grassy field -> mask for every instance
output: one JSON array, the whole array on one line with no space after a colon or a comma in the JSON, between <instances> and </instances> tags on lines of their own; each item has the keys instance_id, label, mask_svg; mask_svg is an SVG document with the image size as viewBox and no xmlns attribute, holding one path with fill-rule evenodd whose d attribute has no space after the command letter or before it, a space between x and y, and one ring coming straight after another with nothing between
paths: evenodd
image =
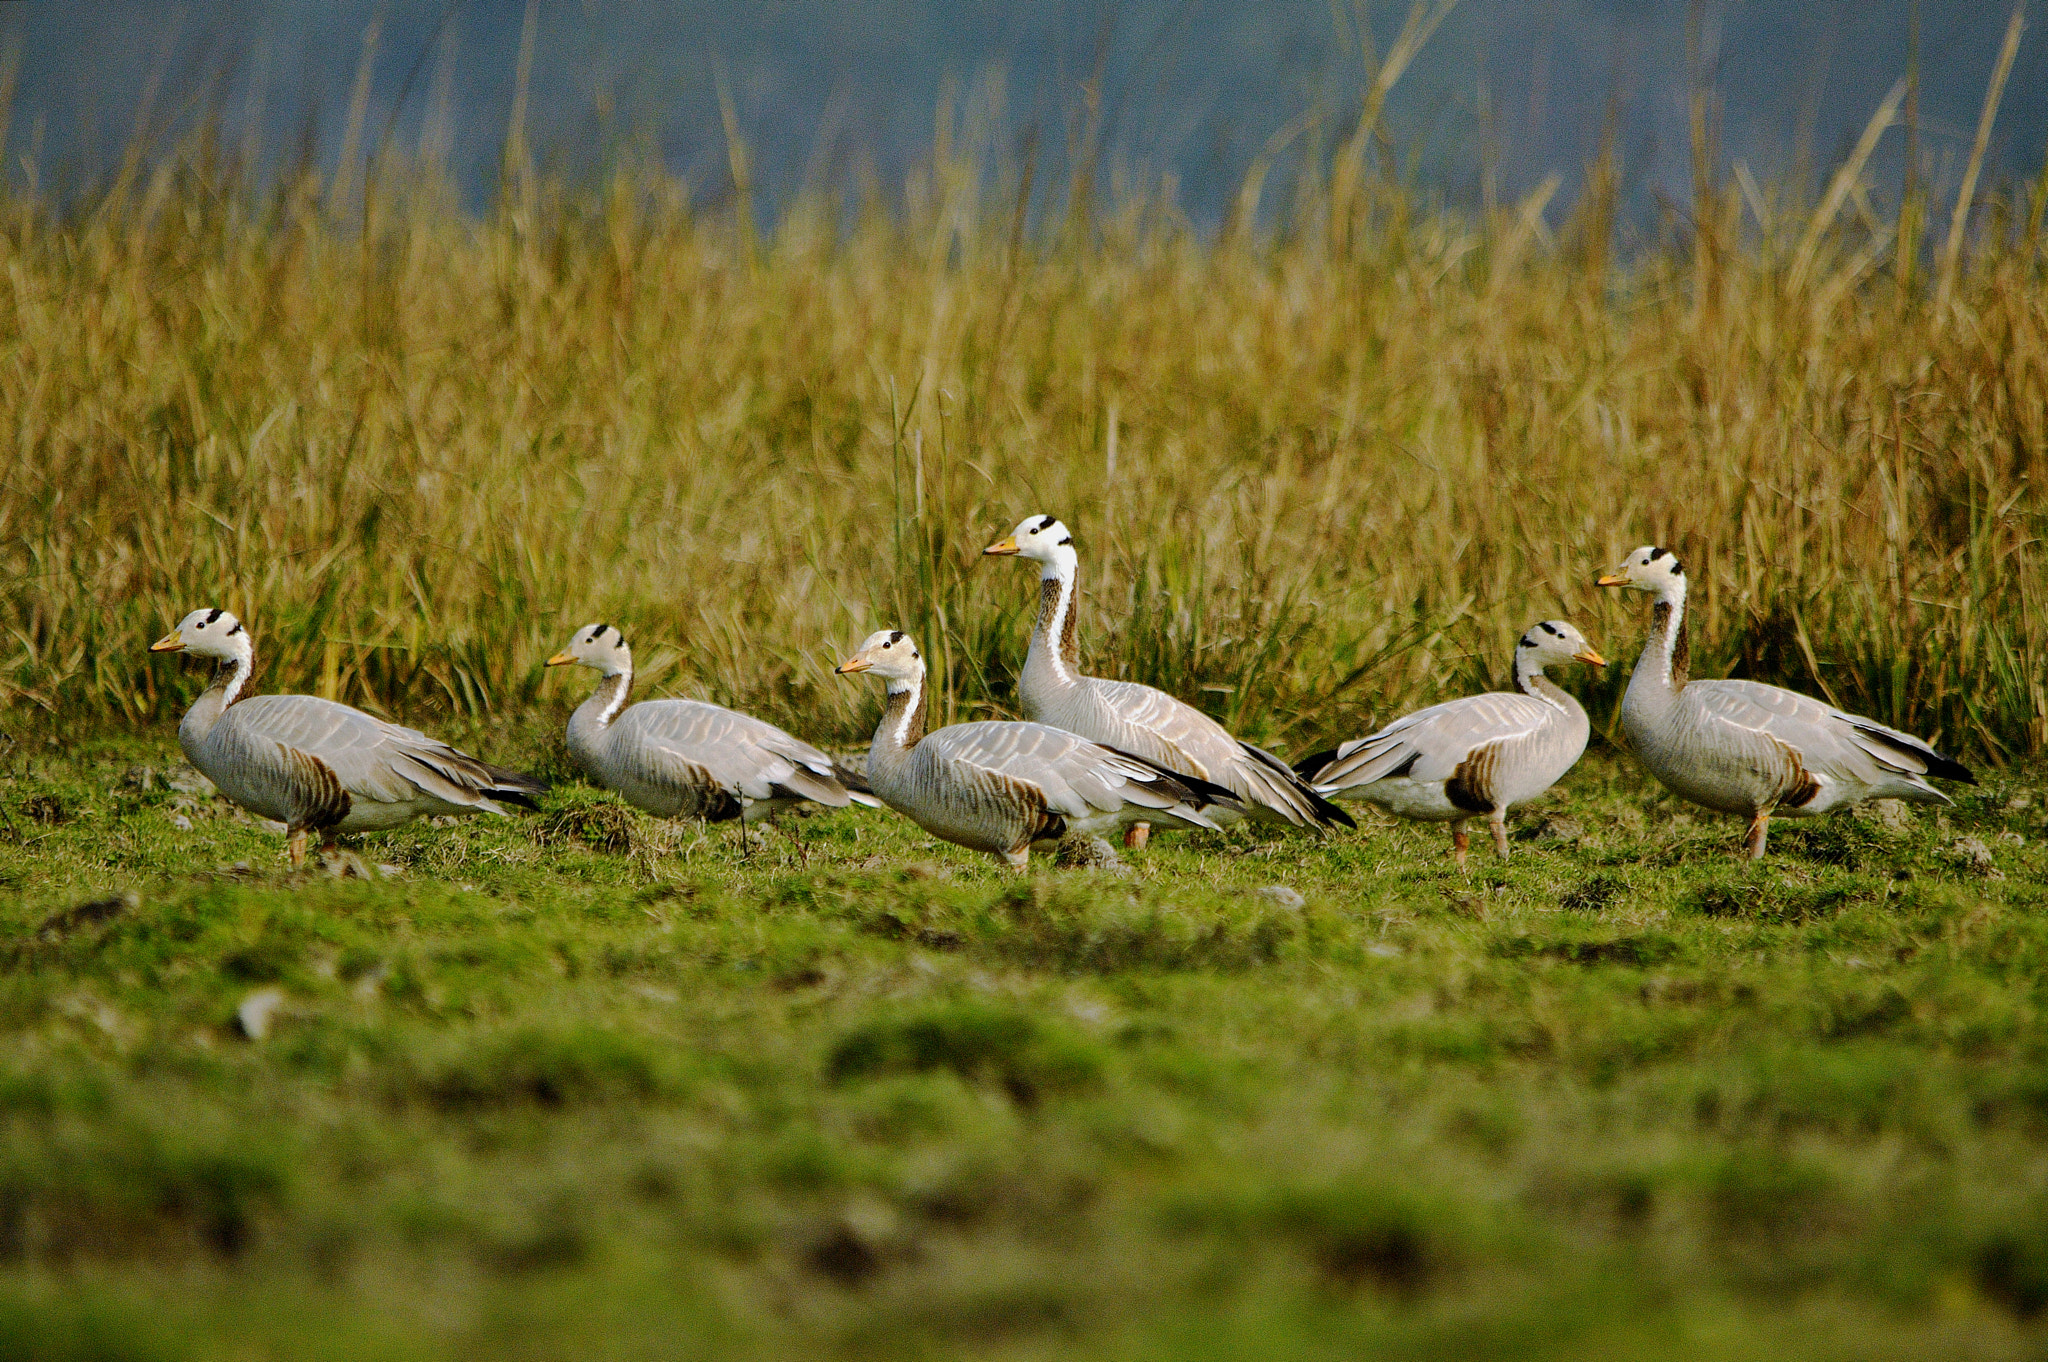
<instances>
[{"instance_id":1,"label":"grassy field","mask_svg":"<svg viewBox=\"0 0 2048 1362\"><path fill-rule=\"evenodd\" d=\"M516 164L492 212L462 212L429 157L252 184L232 150L204 137L81 202L0 194L0 952L0 1355L45 1358L764 1357L2028 1357L2048 1349L2048 819L2048 478L2047 183L1981 195L1953 231L1925 188L1887 211L1854 155L1813 203L1734 177L1616 251L1620 168L1603 156L1569 214L1539 194L1475 214L1444 211L1388 175L1369 109L1351 136L1304 132L1300 175L1261 163L1220 232L1193 231L1164 187L1093 181L1049 192L972 117L941 114L938 152L899 192L801 198L765 229L744 190L723 204L629 161L595 184L565 185ZM1927 736L1983 773L1951 811L1778 827L1762 865L1733 861L1738 830L1666 800L1604 735L1503 865L1455 872L1441 830L1163 837L1118 874L1043 868L1021 881L870 810L797 819L754 844L650 822L566 777L559 724L588 681L545 680L541 662L587 621L624 626L647 689L738 703L822 743L865 742L878 690L830 678L846 647L879 626L912 630L934 665L935 720L1010 713L1034 584L978 551L1032 511L1066 519L1082 551L1083 650L1099 672L1162 684L1288 756L1505 676L1508 646L1532 620L1568 615L1620 666L1572 679L1607 736L1645 616L1592 584L1635 544L1676 544L1693 581L1694 673L1778 680ZM169 731L204 677L144 649L195 606L233 608L258 640L257 686L342 698L562 780L539 816L365 839L359 876L286 873L278 838L194 784Z\"/></svg>"},{"instance_id":2,"label":"grassy field","mask_svg":"<svg viewBox=\"0 0 2048 1362\"><path fill-rule=\"evenodd\" d=\"M2034 1357L2048 1340L2048 1058L2039 1008L2048 952L2048 809L2028 781L1994 780L1946 813L1782 827L1764 864L1734 862L1735 824L1695 819L1603 754L1530 818L1511 862L1455 873L1441 831L1376 825L1326 843L1252 833L1161 838L1127 873L1040 870L1024 881L871 810L806 817L752 845L651 821L571 784L537 818L410 830L358 844L372 879L286 872L276 836L202 792L165 738L18 745L0 763L0 797L19 836L1 841L0 1354L43 1358L780 1357ZM255 1039L236 1018L275 989Z\"/></svg>"}]
</instances>

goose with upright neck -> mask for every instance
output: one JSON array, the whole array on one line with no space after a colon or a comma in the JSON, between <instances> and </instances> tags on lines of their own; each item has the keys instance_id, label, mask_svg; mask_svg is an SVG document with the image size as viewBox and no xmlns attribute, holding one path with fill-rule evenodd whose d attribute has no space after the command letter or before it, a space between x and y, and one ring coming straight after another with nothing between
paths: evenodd
<instances>
[{"instance_id":1,"label":"goose with upright neck","mask_svg":"<svg viewBox=\"0 0 2048 1362\"><path fill-rule=\"evenodd\" d=\"M422 815L505 814L502 802L533 808L546 783L484 762L417 732L328 699L302 695L253 695L248 688L254 661L253 641L240 621L222 608L195 610L150 648L152 652L183 652L217 662L215 678L181 720L178 738L188 760L234 803L286 825L291 864L302 865L309 834L388 830Z\"/></svg>"},{"instance_id":2,"label":"goose with upright neck","mask_svg":"<svg viewBox=\"0 0 2048 1362\"><path fill-rule=\"evenodd\" d=\"M1369 736L1306 759L1296 769L1322 796L1369 802L1405 819L1451 823L1455 862L1463 868L1468 852L1467 820L1486 818L1498 856L1509 856L1505 820L1511 808L1537 798L1564 776L1583 755L1591 725L1578 701L1547 678L1546 667L1576 662L1605 667L1605 660L1568 621L1555 620L1536 623L1518 640L1513 665L1516 693L1489 693L1448 701L1402 717Z\"/></svg>"},{"instance_id":3,"label":"goose with upright neck","mask_svg":"<svg viewBox=\"0 0 2048 1362\"><path fill-rule=\"evenodd\" d=\"M1026 717L1141 757L1168 770L1225 787L1238 797L1246 815L1265 821L1296 826L1356 826L1349 814L1311 789L1278 757L1237 739L1205 713L1151 686L1089 676L1081 673L1077 642L1077 554L1067 527L1047 514L1022 520L1012 535L984 549L985 556L1016 556L1040 564L1039 613L1017 689ZM1142 830L1132 840L1143 842Z\"/></svg>"},{"instance_id":4,"label":"goose with upright neck","mask_svg":"<svg viewBox=\"0 0 2048 1362\"><path fill-rule=\"evenodd\" d=\"M578 665L598 671L601 680L567 722L567 744L573 758L592 780L621 794L632 805L657 817L756 821L806 801L837 808L856 803L880 807L857 776L839 767L826 753L765 721L712 703L678 698L629 703L634 675L631 648L618 627L600 622L576 630L566 648L547 660L547 666Z\"/></svg>"},{"instance_id":5,"label":"goose with upright neck","mask_svg":"<svg viewBox=\"0 0 2048 1362\"><path fill-rule=\"evenodd\" d=\"M1746 854L1753 859L1764 855L1770 817L1813 817L1872 799L1890 798L1933 805L1952 802L1928 777L1975 784L1972 772L1919 738L1780 687L1744 680L1692 680L1686 620L1688 578L1674 551L1646 545L1632 551L1615 572L1599 577L1599 583L1652 595L1652 627L1622 701L1621 724L1638 758L1669 790L1702 807L1748 818Z\"/></svg>"},{"instance_id":6,"label":"goose with upright neck","mask_svg":"<svg viewBox=\"0 0 2048 1362\"><path fill-rule=\"evenodd\" d=\"M1021 872L1031 848L1052 846L1067 834L1106 831L1142 821L1189 828L1216 828L1215 811L1237 807L1229 791L1093 742L1068 731L1033 722L981 721L928 729L925 686L926 668L915 643L900 630L877 631L835 670L841 675L872 673L886 682L887 700L870 748L866 778L876 796L938 838L989 854Z\"/></svg>"}]
</instances>

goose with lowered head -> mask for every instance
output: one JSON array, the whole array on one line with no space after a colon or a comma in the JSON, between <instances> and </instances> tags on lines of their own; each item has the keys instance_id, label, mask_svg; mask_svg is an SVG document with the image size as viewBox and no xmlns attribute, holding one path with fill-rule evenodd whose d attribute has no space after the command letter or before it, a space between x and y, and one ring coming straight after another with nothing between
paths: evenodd
<instances>
[{"instance_id":1,"label":"goose with lowered head","mask_svg":"<svg viewBox=\"0 0 2048 1362\"><path fill-rule=\"evenodd\" d=\"M503 802L531 808L547 787L538 779L489 764L420 733L325 698L301 695L253 695L247 690L255 654L249 632L233 614L213 608L196 610L150 647L153 652L181 651L217 662L215 678L182 719L178 738L188 760L236 804L286 825L291 864L302 864L309 834L320 831L330 844L335 833L391 829L421 815L504 814Z\"/></svg>"},{"instance_id":2,"label":"goose with lowered head","mask_svg":"<svg viewBox=\"0 0 2048 1362\"><path fill-rule=\"evenodd\" d=\"M1624 696L1620 721L1638 758L1664 786L1695 805L1748 818L1747 856L1760 859L1765 850L1770 817L1813 817L1867 800L1889 798L1934 805L1952 802L1927 777L1975 783L1972 772L1918 738L1789 690L1749 680L1691 680L1686 622L1687 576L1676 555L1668 547L1644 546L1631 551L1617 571L1599 577L1599 585L1623 587L1653 596L1652 627Z\"/></svg>"},{"instance_id":3,"label":"goose with lowered head","mask_svg":"<svg viewBox=\"0 0 2048 1362\"><path fill-rule=\"evenodd\" d=\"M657 699L628 704L634 675L631 649L618 627L600 622L576 630L566 648L547 660L547 666L580 665L599 672L599 684L568 720L567 743L573 758L593 781L618 792L632 805L658 817L756 821L808 800L835 809L856 802L879 808L859 778L841 768L825 753L765 721L714 704L688 699Z\"/></svg>"},{"instance_id":4,"label":"goose with lowered head","mask_svg":"<svg viewBox=\"0 0 2048 1362\"><path fill-rule=\"evenodd\" d=\"M1498 856L1509 855L1505 823L1509 810L1544 793L1579 760L1590 734L1589 720L1579 703L1545 676L1546 667L1575 661L1604 667L1605 661L1570 623L1555 619L1533 625L1518 642L1514 656L1515 693L1487 693L1437 704L1398 719L1373 734L1304 760L1296 769L1320 794L1337 799L1370 802L1401 818L1451 823L1455 861L1463 868L1468 852L1467 819L1486 818Z\"/></svg>"},{"instance_id":5,"label":"goose with lowered head","mask_svg":"<svg viewBox=\"0 0 2048 1362\"><path fill-rule=\"evenodd\" d=\"M1077 554L1067 527L1047 514L1022 520L1012 535L984 549L984 555L1020 557L1040 564L1040 605L1018 689L1025 717L1141 757L1168 770L1223 786L1236 795L1246 815L1270 822L1302 826L1356 825L1350 815L1312 789L1278 757L1236 738L1205 713L1151 686L1083 675L1077 647ZM1143 830L1131 839L1142 844Z\"/></svg>"},{"instance_id":6,"label":"goose with lowered head","mask_svg":"<svg viewBox=\"0 0 2048 1362\"><path fill-rule=\"evenodd\" d=\"M993 856L1022 871L1031 846L1055 844L1069 832L1092 833L1146 821L1177 827L1216 828L1213 811L1236 807L1232 793L1208 782L1181 775L1058 728L1032 722L980 721L927 730L924 663L914 642L899 630L876 631L836 671L841 674L871 672L886 682L887 700L870 749L867 778L875 795L937 837Z\"/></svg>"}]
</instances>

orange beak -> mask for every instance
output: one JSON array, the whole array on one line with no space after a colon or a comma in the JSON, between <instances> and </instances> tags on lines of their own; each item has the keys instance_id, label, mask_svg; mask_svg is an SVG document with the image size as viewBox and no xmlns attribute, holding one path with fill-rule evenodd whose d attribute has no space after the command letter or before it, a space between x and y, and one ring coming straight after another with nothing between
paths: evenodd
<instances>
[{"instance_id":1,"label":"orange beak","mask_svg":"<svg viewBox=\"0 0 2048 1362\"><path fill-rule=\"evenodd\" d=\"M159 652L181 651L184 645L179 631L175 630L151 644L149 650L154 653Z\"/></svg>"},{"instance_id":2,"label":"orange beak","mask_svg":"<svg viewBox=\"0 0 2048 1362\"><path fill-rule=\"evenodd\" d=\"M984 556L1015 556L1019 551L1014 536L1003 539L985 548L983 552Z\"/></svg>"}]
</instances>

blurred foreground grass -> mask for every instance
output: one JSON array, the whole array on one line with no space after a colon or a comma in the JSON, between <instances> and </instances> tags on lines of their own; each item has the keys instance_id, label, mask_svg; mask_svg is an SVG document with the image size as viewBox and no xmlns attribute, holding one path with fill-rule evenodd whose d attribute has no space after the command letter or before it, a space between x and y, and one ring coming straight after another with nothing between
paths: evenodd
<instances>
[{"instance_id":1,"label":"blurred foreground grass","mask_svg":"<svg viewBox=\"0 0 2048 1362\"><path fill-rule=\"evenodd\" d=\"M870 810L806 818L752 846L651 822L571 785L538 817L362 839L370 880L286 873L278 839L217 800L167 785L176 751L163 739L17 747L0 770L0 800L20 837L0 842L0 1354L41 1358L962 1356L1020 1358L2038 1357L2048 1299L2048 1050L2041 1023L2048 817L2031 784L1996 779L1946 814L1783 827L1763 865L1734 862L1735 824L1695 819L1601 755L1531 818L1511 863L1453 872L1439 830L1377 827L1325 843L1252 834L1158 839L1129 876L1041 870L1023 882ZM274 1007L249 1039L236 1016L269 989Z\"/></svg>"}]
</instances>

